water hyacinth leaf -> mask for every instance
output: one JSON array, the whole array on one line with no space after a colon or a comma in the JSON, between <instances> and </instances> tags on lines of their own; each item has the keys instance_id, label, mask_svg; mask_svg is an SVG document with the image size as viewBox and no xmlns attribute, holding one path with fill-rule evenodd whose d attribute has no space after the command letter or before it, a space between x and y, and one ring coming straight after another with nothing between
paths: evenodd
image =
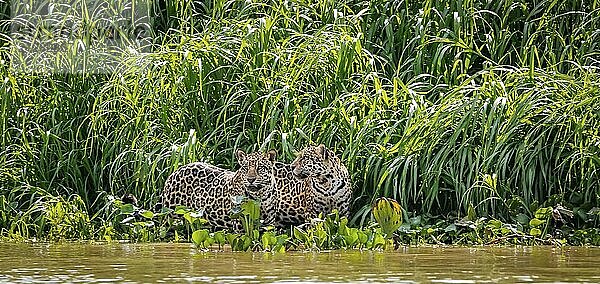
<instances>
[{"instance_id":1,"label":"water hyacinth leaf","mask_svg":"<svg viewBox=\"0 0 600 284\"><path fill-rule=\"evenodd\" d=\"M194 226L194 223L199 220L199 219L193 216L192 217L192 212L189 212L189 211L184 214L183 213L183 218L192 226ZM202 224L202 221L201 222Z\"/></svg>"},{"instance_id":2,"label":"water hyacinth leaf","mask_svg":"<svg viewBox=\"0 0 600 284\"><path fill-rule=\"evenodd\" d=\"M340 220L339 213L337 209L336 209L331 212L332 213L327 214L326 219L331 222L334 223L338 223Z\"/></svg>"},{"instance_id":3,"label":"water hyacinth leaf","mask_svg":"<svg viewBox=\"0 0 600 284\"><path fill-rule=\"evenodd\" d=\"M225 244L226 238L225 240L225 235L223 231L217 231L219 232L215 232L213 237L216 243L220 245L221 246Z\"/></svg>"},{"instance_id":4,"label":"water hyacinth leaf","mask_svg":"<svg viewBox=\"0 0 600 284\"><path fill-rule=\"evenodd\" d=\"M144 210L140 212L140 215L148 219L152 219L155 215L152 211L146 210Z\"/></svg>"},{"instance_id":5,"label":"water hyacinth leaf","mask_svg":"<svg viewBox=\"0 0 600 284\"><path fill-rule=\"evenodd\" d=\"M231 245L233 248L234 244L233 246L234 241L240 236L238 234L228 233L227 232L226 237L227 243Z\"/></svg>"},{"instance_id":6,"label":"water hyacinth leaf","mask_svg":"<svg viewBox=\"0 0 600 284\"><path fill-rule=\"evenodd\" d=\"M286 249L287 248L283 245L276 245L273 249L274 252L281 253L285 253Z\"/></svg>"},{"instance_id":7,"label":"water hyacinth leaf","mask_svg":"<svg viewBox=\"0 0 600 284\"><path fill-rule=\"evenodd\" d=\"M357 233L359 243L363 245L367 243L368 239L368 235L362 231L360 230L358 230Z\"/></svg>"},{"instance_id":8,"label":"water hyacinth leaf","mask_svg":"<svg viewBox=\"0 0 600 284\"><path fill-rule=\"evenodd\" d=\"M542 233L543 232L539 229L537 228L533 228L531 229L529 234L532 236L540 236Z\"/></svg>"},{"instance_id":9,"label":"water hyacinth leaf","mask_svg":"<svg viewBox=\"0 0 600 284\"><path fill-rule=\"evenodd\" d=\"M350 228L347 230L347 234L344 238L347 246L352 247L354 246L359 239L358 233L358 229L356 228Z\"/></svg>"},{"instance_id":10,"label":"water hyacinth leaf","mask_svg":"<svg viewBox=\"0 0 600 284\"><path fill-rule=\"evenodd\" d=\"M132 214L135 210L135 208L133 204L122 204L120 208L121 214Z\"/></svg>"},{"instance_id":11,"label":"water hyacinth leaf","mask_svg":"<svg viewBox=\"0 0 600 284\"><path fill-rule=\"evenodd\" d=\"M205 240L209 237L209 233L208 230L203 229L201 230L197 230L192 233L192 239L193 243L197 246L202 246Z\"/></svg>"},{"instance_id":12,"label":"water hyacinth leaf","mask_svg":"<svg viewBox=\"0 0 600 284\"><path fill-rule=\"evenodd\" d=\"M537 227L546 222L544 220L536 219L538 218L534 218L529 221L529 225L532 227Z\"/></svg>"},{"instance_id":13,"label":"water hyacinth leaf","mask_svg":"<svg viewBox=\"0 0 600 284\"><path fill-rule=\"evenodd\" d=\"M502 222L498 220L489 220L487 226L490 228L496 229L500 229L502 225Z\"/></svg>"},{"instance_id":14,"label":"water hyacinth leaf","mask_svg":"<svg viewBox=\"0 0 600 284\"><path fill-rule=\"evenodd\" d=\"M262 245L264 249L267 249L275 245L277 241L277 238L276 238L274 233L272 232L265 232L261 237L261 239Z\"/></svg>"},{"instance_id":15,"label":"water hyacinth leaf","mask_svg":"<svg viewBox=\"0 0 600 284\"><path fill-rule=\"evenodd\" d=\"M316 237L317 245L321 249L327 240L328 235L326 231L322 228L319 228L314 231L314 236Z\"/></svg>"},{"instance_id":16,"label":"water hyacinth leaf","mask_svg":"<svg viewBox=\"0 0 600 284\"><path fill-rule=\"evenodd\" d=\"M285 245L285 244L289 239L288 235L284 234L280 235L278 235L277 238L277 244L280 245Z\"/></svg>"},{"instance_id":17,"label":"water hyacinth leaf","mask_svg":"<svg viewBox=\"0 0 600 284\"><path fill-rule=\"evenodd\" d=\"M338 234L342 236L346 236L348 233L348 226L347 228L348 219L345 217L341 217L340 220L338 228Z\"/></svg>"},{"instance_id":18,"label":"water hyacinth leaf","mask_svg":"<svg viewBox=\"0 0 600 284\"><path fill-rule=\"evenodd\" d=\"M384 247L386 243L386 238L385 240L384 236L377 232L374 235L373 241L372 248L380 248Z\"/></svg>"},{"instance_id":19,"label":"water hyacinth leaf","mask_svg":"<svg viewBox=\"0 0 600 284\"><path fill-rule=\"evenodd\" d=\"M552 215L552 207L542 207L535 211L535 218L540 219L547 219L551 217Z\"/></svg>"},{"instance_id":20,"label":"water hyacinth leaf","mask_svg":"<svg viewBox=\"0 0 600 284\"><path fill-rule=\"evenodd\" d=\"M203 245L206 249L207 248L214 244L215 242L214 238L209 235L205 240L203 243Z\"/></svg>"},{"instance_id":21,"label":"water hyacinth leaf","mask_svg":"<svg viewBox=\"0 0 600 284\"><path fill-rule=\"evenodd\" d=\"M516 221L521 224L524 225L528 224L529 222L529 217L526 215L522 213L519 213L516 217Z\"/></svg>"},{"instance_id":22,"label":"water hyacinth leaf","mask_svg":"<svg viewBox=\"0 0 600 284\"><path fill-rule=\"evenodd\" d=\"M259 220L260 218L260 203L254 200L248 199L247 199L242 203L241 207L245 215L248 215L252 221Z\"/></svg>"},{"instance_id":23,"label":"water hyacinth leaf","mask_svg":"<svg viewBox=\"0 0 600 284\"><path fill-rule=\"evenodd\" d=\"M230 244L232 251L240 251L242 250L241 239L240 237L235 237L237 238L232 239L230 243Z\"/></svg>"},{"instance_id":24,"label":"water hyacinth leaf","mask_svg":"<svg viewBox=\"0 0 600 284\"><path fill-rule=\"evenodd\" d=\"M373 214L376 220L380 226L383 234L386 238L390 238L395 231L402 225L402 210L399 204L395 200L383 197L376 201L373 210Z\"/></svg>"},{"instance_id":25,"label":"water hyacinth leaf","mask_svg":"<svg viewBox=\"0 0 600 284\"><path fill-rule=\"evenodd\" d=\"M192 217L190 213L191 212L186 212L184 215L184 217L188 222L190 225L194 225L193 224L196 218Z\"/></svg>"},{"instance_id":26,"label":"water hyacinth leaf","mask_svg":"<svg viewBox=\"0 0 600 284\"><path fill-rule=\"evenodd\" d=\"M178 205L180 206L176 206L174 210L174 213L179 215L183 215L190 211L186 206L184 206Z\"/></svg>"},{"instance_id":27,"label":"water hyacinth leaf","mask_svg":"<svg viewBox=\"0 0 600 284\"><path fill-rule=\"evenodd\" d=\"M250 247L252 243L252 238L248 237L250 236L243 235L239 238L241 238L241 242L240 242L242 246L241 245L241 250L243 251L247 251Z\"/></svg>"},{"instance_id":28,"label":"water hyacinth leaf","mask_svg":"<svg viewBox=\"0 0 600 284\"><path fill-rule=\"evenodd\" d=\"M449 225L445 227L444 231L447 232L456 232L457 230L457 228L455 224L449 224Z\"/></svg>"}]
</instances>

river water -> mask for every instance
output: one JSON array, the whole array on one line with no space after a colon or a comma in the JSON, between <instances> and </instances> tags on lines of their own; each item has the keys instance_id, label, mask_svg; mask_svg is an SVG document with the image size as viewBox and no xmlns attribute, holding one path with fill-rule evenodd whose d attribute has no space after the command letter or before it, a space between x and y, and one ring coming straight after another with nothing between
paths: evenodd
<instances>
[{"instance_id":1,"label":"river water","mask_svg":"<svg viewBox=\"0 0 600 284\"><path fill-rule=\"evenodd\" d=\"M0 245L0 282L45 282L209 282L230 283L275 282L382 282L429 283L550 282L580 282L600 283L600 248L568 247L564 248L544 247L408 247L392 252L367 251L287 252L282 254L234 252L208 252L198 251L189 244L162 243L158 244L80 244L76 243L56 244L15 244L5 243Z\"/></svg>"}]
</instances>

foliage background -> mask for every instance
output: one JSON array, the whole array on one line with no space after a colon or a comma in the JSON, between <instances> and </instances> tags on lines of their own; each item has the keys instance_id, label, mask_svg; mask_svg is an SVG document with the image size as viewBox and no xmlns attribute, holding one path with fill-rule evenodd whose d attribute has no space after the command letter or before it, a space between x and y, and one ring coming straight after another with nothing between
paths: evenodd
<instances>
[{"instance_id":1,"label":"foliage background","mask_svg":"<svg viewBox=\"0 0 600 284\"><path fill-rule=\"evenodd\" d=\"M74 212L85 212L98 224L110 216L105 210L108 195L135 194L143 207L152 208L169 173L184 163L203 160L234 170L234 149L259 150L278 149L280 160L288 161L307 143L324 143L341 157L351 172L354 185L353 222L361 224L370 218L370 205L376 197L387 196L399 200L407 215L465 216L469 211L507 221L520 213L531 216L538 206L561 203L577 213L574 222L583 226L588 212L598 205L600 190L600 78L600 2L528 0L483 1L467 0L438 1L430 0L355 1L303 0L274 1L156 1L155 41L152 52L133 54L113 74L26 74L14 72L2 63L0 89L0 227L6 232L24 224L35 223L58 197L71 202ZM10 58L8 24L3 20L2 58ZM40 224L21 230L41 233ZM9 2L1 1L5 20ZM74 58L61 61L68 68Z\"/></svg>"}]
</instances>

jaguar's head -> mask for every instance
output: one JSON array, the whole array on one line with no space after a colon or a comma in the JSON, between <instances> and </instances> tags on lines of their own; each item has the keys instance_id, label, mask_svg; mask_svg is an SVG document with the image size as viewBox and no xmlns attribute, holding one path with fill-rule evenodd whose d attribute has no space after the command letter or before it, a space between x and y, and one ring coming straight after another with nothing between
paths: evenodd
<instances>
[{"instance_id":1,"label":"jaguar's head","mask_svg":"<svg viewBox=\"0 0 600 284\"><path fill-rule=\"evenodd\" d=\"M332 167L336 160L335 154L324 146L323 144L316 146L308 146L300 152L292 163L293 173L298 179L304 179L308 177L321 178L332 174Z\"/></svg>"},{"instance_id":2,"label":"jaguar's head","mask_svg":"<svg viewBox=\"0 0 600 284\"><path fill-rule=\"evenodd\" d=\"M248 153L248 154L241 150L237 150L236 157L239 165L238 174L241 174L241 180L248 194L251 199L260 200L261 198L261 191L262 189L271 185L273 173L272 170L276 157L276 150L271 150L266 153L256 152Z\"/></svg>"}]
</instances>

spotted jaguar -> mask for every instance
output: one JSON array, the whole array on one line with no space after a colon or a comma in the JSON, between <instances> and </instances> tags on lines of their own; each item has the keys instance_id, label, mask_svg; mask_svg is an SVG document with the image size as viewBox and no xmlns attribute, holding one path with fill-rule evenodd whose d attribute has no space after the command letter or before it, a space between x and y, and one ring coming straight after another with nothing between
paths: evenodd
<instances>
[{"instance_id":1,"label":"spotted jaguar","mask_svg":"<svg viewBox=\"0 0 600 284\"><path fill-rule=\"evenodd\" d=\"M229 217L234 204L234 196L246 196L252 199L261 200L263 188L270 188L272 181L272 170L276 156L276 152L272 150L266 153L255 152L247 154L239 149L236 153L236 158L240 168L234 172L203 162L195 162L181 167L168 177L161 196L161 201L164 206L172 208L178 205L182 205L203 212L205 218L214 229L241 229L239 222Z\"/></svg>"},{"instance_id":2,"label":"spotted jaguar","mask_svg":"<svg viewBox=\"0 0 600 284\"><path fill-rule=\"evenodd\" d=\"M280 229L304 223L317 216L320 212L325 214L337 209L341 216L348 216L351 196L351 187L350 176L347 169L333 152L321 144L317 146L308 146L299 153L291 165L275 161L273 165L274 184L264 198L263 209L266 213L265 224L271 224Z\"/></svg>"}]
</instances>

